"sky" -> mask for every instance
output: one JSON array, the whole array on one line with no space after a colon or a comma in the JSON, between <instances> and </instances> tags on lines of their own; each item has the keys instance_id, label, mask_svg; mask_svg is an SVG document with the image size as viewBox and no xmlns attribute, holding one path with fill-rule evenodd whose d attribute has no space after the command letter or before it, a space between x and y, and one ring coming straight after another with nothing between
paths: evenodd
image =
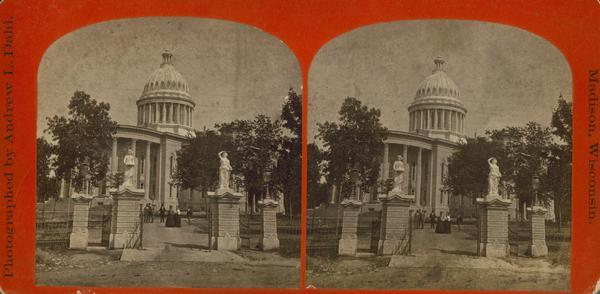
<instances>
[{"instance_id":1,"label":"sky","mask_svg":"<svg viewBox=\"0 0 600 294\"><path fill-rule=\"evenodd\" d=\"M79 29L64 36L53 43L44 54L38 72L38 101L37 136L41 136L47 125L46 117L66 114L68 102L76 90L83 90L97 100L111 103L110 116L119 123L135 125L137 120L136 100L141 96L144 85L153 71L159 68L164 50L171 50L174 66L187 81L192 99L196 102L194 125L195 129L212 128L215 123L231 121L237 119L251 119L257 114L265 114L275 118L279 116L284 98L291 86L299 92L302 82L300 68L295 56L283 42L270 35L250 26L225 21L194 18L155 17L119 20L100 23Z\"/></svg>"},{"instance_id":2,"label":"sky","mask_svg":"<svg viewBox=\"0 0 600 294\"><path fill-rule=\"evenodd\" d=\"M467 136L482 135L486 130L525 125L530 120L549 126L553 109L561 93L567 101L572 101L572 81L570 67L558 49L546 40L519 28L497 24L471 21L429 20L425 21L402 21L366 26L337 37L322 47L311 64L308 79L309 122L308 141L314 141L318 122L338 120L338 112L344 99L349 96L359 98L366 106L380 108L382 124L391 130L408 131L408 107L413 100L419 85L424 78L431 74L434 67L433 61L438 55L445 60L444 70L457 85L461 94L461 99L468 112L465 123Z\"/></svg>"}]
</instances>

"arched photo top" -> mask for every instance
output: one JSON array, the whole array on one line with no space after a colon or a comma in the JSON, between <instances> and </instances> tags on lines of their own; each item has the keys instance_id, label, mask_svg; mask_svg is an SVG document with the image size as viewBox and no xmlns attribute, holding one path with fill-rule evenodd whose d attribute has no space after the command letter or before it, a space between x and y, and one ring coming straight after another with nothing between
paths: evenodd
<instances>
[{"instance_id":1,"label":"arched photo top","mask_svg":"<svg viewBox=\"0 0 600 294\"><path fill-rule=\"evenodd\" d=\"M169 62L182 79L173 80L173 87L185 88L196 105L193 115L194 127L200 129L205 126L211 128L216 123L238 119L248 119L259 113L274 117L279 115L283 101L290 87L300 92L302 80L300 66L294 54L281 40L252 26L223 20L182 17L150 17L113 20L86 26L63 36L52 44L43 55L38 72L38 105L37 136L41 135L46 125L46 117L66 113L68 101L76 90L84 91L97 100L111 103L110 114L118 123L136 125L136 103L147 89L161 82L153 80L153 75L164 62L162 54L167 50L171 55Z\"/></svg>"},{"instance_id":2,"label":"arched photo top","mask_svg":"<svg viewBox=\"0 0 600 294\"><path fill-rule=\"evenodd\" d=\"M464 127L466 135L481 134L486 130L515 125L522 125L532 120L544 124L550 123L552 110L561 94L568 101L572 100L572 79L569 64L559 50L548 41L532 33L516 27L488 22L455 20L414 20L375 24L359 28L336 37L320 49L312 62L308 77L310 125L308 135L309 141L315 137L316 123L335 118L344 98L349 96L358 98L367 105L381 109L381 122L392 130L406 131L410 129L408 108L418 97L435 88L420 88L436 68L435 59L439 56L443 61L443 70L449 81L455 84L452 90L468 112Z\"/></svg>"}]
</instances>

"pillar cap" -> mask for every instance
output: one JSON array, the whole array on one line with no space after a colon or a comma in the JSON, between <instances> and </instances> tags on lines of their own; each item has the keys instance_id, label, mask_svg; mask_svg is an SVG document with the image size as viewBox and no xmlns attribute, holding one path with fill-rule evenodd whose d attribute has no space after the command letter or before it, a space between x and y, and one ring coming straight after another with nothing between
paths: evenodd
<instances>
[{"instance_id":1,"label":"pillar cap","mask_svg":"<svg viewBox=\"0 0 600 294\"><path fill-rule=\"evenodd\" d=\"M342 205L344 207L353 207L357 208L362 206L362 202L359 200L349 199L345 199L339 204Z\"/></svg>"},{"instance_id":2,"label":"pillar cap","mask_svg":"<svg viewBox=\"0 0 600 294\"><path fill-rule=\"evenodd\" d=\"M380 194L378 197L379 200L383 202L414 202L415 198L415 195L408 195L402 192L395 192L391 191L387 194Z\"/></svg>"},{"instance_id":3,"label":"pillar cap","mask_svg":"<svg viewBox=\"0 0 600 294\"><path fill-rule=\"evenodd\" d=\"M476 200L477 204L482 206L501 207L507 207L513 202L509 199L505 199L501 198L498 196L491 196L495 198L486 197L488 198L477 198Z\"/></svg>"},{"instance_id":4,"label":"pillar cap","mask_svg":"<svg viewBox=\"0 0 600 294\"><path fill-rule=\"evenodd\" d=\"M226 199L239 200L242 196L242 194L236 192L232 189L226 188L228 189L217 189L216 191L212 192L207 192L208 197L214 198L217 199Z\"/></svg>"},{"instance_id":5,"label":"pillar cap","mask_svg":"<svg viewBox=\"0 0 600 294\"><path fill-rule=\"evenodd\" d=\"M543 214L547 212L548 211L545 207L539 206L534 206L532 207L528 207L526 208L527 212L533 213L536 214Z\"/></svg>"},{"instance_id":6,"label":"pillar cap","mask_svg":"<svg viewBox=\"0 0 600 294\"><path fill-rule=\"evenodd\" d=\"M76 203L87 203L91 202L92 198L86 197L80 195L80 196L72 198L72 202L73 201Z\"/></svg>"},{"instance_id":7,"label":"pillar cap","mask_svg":"<svg viewBox=\"0 0 600 294\"><path fill-rule=\"evenodd\" d=\"M143 189L137 189L128 187L124 187L124 188L118 190L114 189L110 191L111 196L113 196L113 199L118 198L118 199L131 198L139 198L139 199L143 198L145 193Z\"/></svg>"},{"instance_id":8,"label":"pillar cap","mask_svg":"<svg viewBox=\"0 0 600 294\"><path fill-rule=\"evenodd\" d=\"M260 207L274 207L278 206L278 202L276 200L269 198L265 198L267 199L259 200L258 203Z\"/></svg>"}]
</instances>

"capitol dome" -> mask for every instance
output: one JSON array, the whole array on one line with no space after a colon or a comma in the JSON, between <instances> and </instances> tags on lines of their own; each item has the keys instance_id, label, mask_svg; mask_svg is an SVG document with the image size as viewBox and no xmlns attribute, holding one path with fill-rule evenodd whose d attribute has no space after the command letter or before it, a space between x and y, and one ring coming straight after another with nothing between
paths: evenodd
<instances>
[{"instance_id":1,"label":"capitol dome","mask_svg":"<svg viewBox=\"0 0 600 294\"><path fill-rule=\"evenodd\" d=\"M142 94L137 101L138 111L138 125L157 130L162 131L170 132L182 135L186 135L192 130L193 122L193 112L195 107L195 103L190 96L188 84L181 74L174 67L172 61L172 54L166 50L162 55L163 61L158 69L151 73L143 89Z\"/></svg>"},{"instance_id":2,"label":"capitol dome","mask_svg":"<svg viewBox=\"0 0 600 294\"><path fill-rule=\"evenodd\" d=\"M171 61L173 55L167 51L162 54L163 58L163 62L158 69L157 69L151 74L144 87L141 99L163 95L170 96L178 96L184 98L190 98L189 89L186 81L183 77L174 67Z\"/></svg>"},{"instance_id":3,"label":"capitol dome","mask_svg":"<svg viewBox=\"0 0 600 294\"><path fill-rule=\"evenodd\" d=\"M432 74L426 77L420 84L417 90L413 101L408 109L410 115L409 130L415 132L420 133L427 136L446 139L452 141L459 141L464 135L464 121L467 111L460 99L460 92L454 81L448 76L443 67L445 62L442 58L438 57L434 60L435 67Z\"/></svg>"},{"instance_id":4,"label":"capitol dome","mask_svg":"<svg viewBox=\"0 0 600 294\"><path fill-rule=\"evenodd\" d=\"M458 88L452 79L451 80L442 68L444 61L438 57L434 62L436 64L436 68L434 69L433 74L425 78L421 83L416 93L415 99L432 96L439 96L452 97L458 99L460 95Z\"/></svg>"}]
</instances>

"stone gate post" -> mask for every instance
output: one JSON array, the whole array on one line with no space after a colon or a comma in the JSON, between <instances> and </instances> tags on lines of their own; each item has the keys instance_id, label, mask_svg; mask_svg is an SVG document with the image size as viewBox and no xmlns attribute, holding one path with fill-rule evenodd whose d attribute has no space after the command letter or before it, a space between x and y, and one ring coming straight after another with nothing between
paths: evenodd
<instances>
[{"instance_id":1,"label":"stone gate post","mask_svg":"<svg viewBox=\"0 0 600 294\"><path fill-rule=\"evenodd\" d=\"M212 234L210 242L210 246L212 249L233 251L239 250L241 246L239 214L239 201L242 195L230 189L218 189L214 192L207 192L210 199L210 213L212 225L211 230Z\"/></svg>"},{"instance_id":2,"label":"stone gate post","mask_svg":"<svg viewBox=\"0 0 600 294\"><path fill-rule=\"evenodd\" d=\"M278 237L277 228L277 222L276 213L278 202L272 199L268 198L263 200L259 201L259 204L262 209L261 221L262 231L262 235L260 240L260 244L263 251L272 250L278 249L280 245Z\"/></svg>"},{"instance_id":3,"label":"stone gate post","mask_svg":"<svg viewBox=\"0 0 600 294\"><path fill-rule=\"evenodd\" d=\"M88 244L89 231L88 230L89 216L89 212L91 199L81 197L73 199L73 216L72 231L70 237L69 248L74 249L86 249Z\"/></svg>"},{"instance_id":4,"label":"stone gate post","mask_svg":"<svg viewBox=\"0 0 600 294\"><path fill-rule=\"evenodd\" d=\"M415 198L413 195L398 194L393 194L386 195L380 195L379 198L382 203L382 208L381 233L378 248L378 255L391 255L395 254L407 244L409 236L408 237L409 207Z\"/></svg>"},{"instance_id":5,"label":"stone gate post","mask_svg":"<svg viewBox=\"0 0 600 294\"><path fill-rule=\"evenodd\" d=\"M120 190L113 190L111 193L113 200L111 230L109 245L110 249L130 248L134 248L139 241L141 225L140 216L140 205L141 201L144 197L144 190L126 187Z\"/></svg>"},{"instance_id":6,"label":"stone gate post","mask_svg":"<svg viewBox=\"0 0 600 294\"><path fill-rule=\"evenodd\" d=\"M345 199L339 204L343 207L342 226L342 232L341 237L339 241L338 254L348 256L355 256L357 252L358 242L357 234L358 222L358 217L360 209L362 203L358 200L349 199Z\"/></svg>"},{"instance_id":7,"label":"stone gate post","mask_svg":"<svg viewBox=\"0 0 600 294\"><path fill-rule=\"evenodd\" d=\"M545 220L545 216L548 210L540 206L534 206L527 209L530 220L530 243L528 247L528 254L533 257L546 256L548 255L548 248L546 244Z\"/></svg>"},{"instance_id":8,"label":"stone gate post","mask_svg":"<svg viewBox=\"0 0 600 294\"><path fill-rule=\"evenodd\" d=\"M477 198L477 203L479 207L480 215L480 223L479 230L480 242L479 246L480 250L479 255L487 257L505 257L509 255L508 230L508 207L511 203L510 200L498 198L493 198L490 200L482 198Z\"/></svg>"}]
</instances>

